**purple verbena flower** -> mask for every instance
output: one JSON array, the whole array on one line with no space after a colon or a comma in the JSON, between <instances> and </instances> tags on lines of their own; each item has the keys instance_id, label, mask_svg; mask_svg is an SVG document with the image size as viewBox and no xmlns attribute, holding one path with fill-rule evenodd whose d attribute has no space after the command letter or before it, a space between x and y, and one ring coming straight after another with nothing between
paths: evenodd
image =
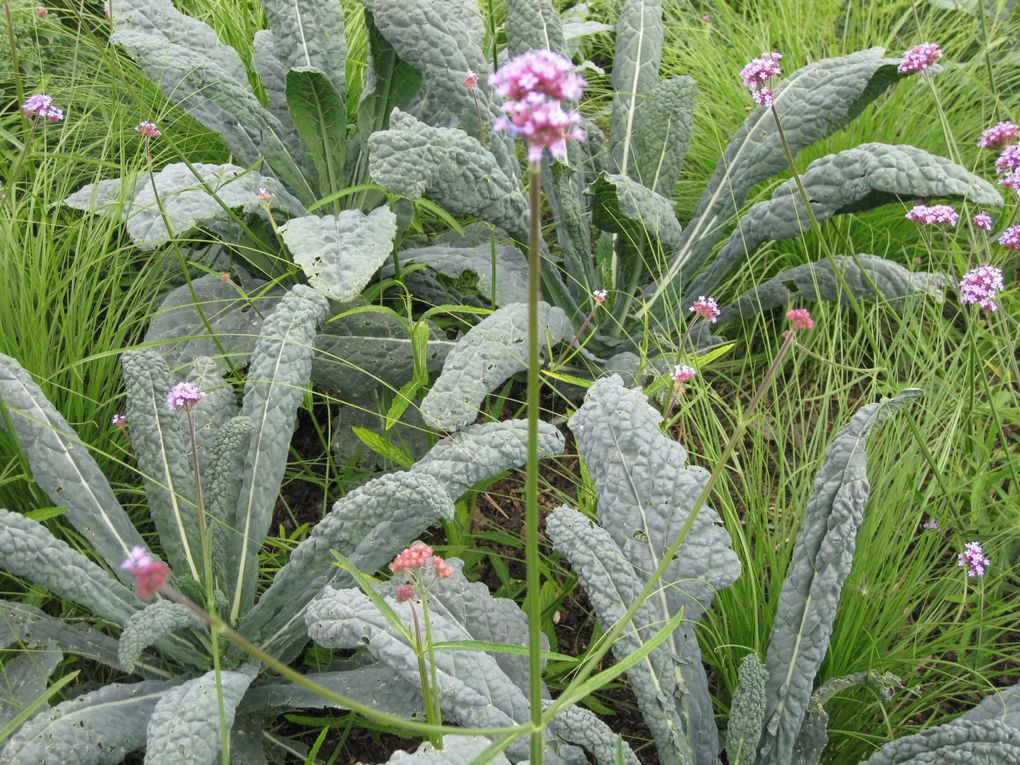
<instances>
[{"instance_id":1,"label":"purple verbena flower","mask_svg":"<svg viewBox=\"0 0 1020 765\"><path fill-rule=\"evenodd\" d=\"M1020 144L1014 144L1006 147L1000 154L995 161L996 172L1000 174L1014 172L1020 168Z\"/></svg>"},{"instance_id":2,"label":"purple verbena flower","mask_svg":"<svg viewBox=\"0 0 1020 765\"><path fill-rule=\"evenodd\" d=\"M962 303L977 304L982 310L995 311L998 307L994 299L1004 287L1003 275L1001 270L993 266L987 265L981 265L965 274L959 286Z\"/></svg>"},{"instance_id":3,"label":"purple verbena flower","mask_svg":"<svg viewBox=\"0 0 1020 765\"><path fill-rule=\"evenodd\" d=\"M1013 225L1004 230L998 240L1001 245L1013 250L1020 250L1020 225Z\"/></svg>"},{"instance_id":4,"label":"purple verbena flower","mask_svg":"<svg viewBox=\"0 0 1020 765\"><path fill-rule=\"evenodd\" d=\"M135 131L146 138L153 139L161 135L161 133L155 123L148 121L142 121L135 127Z\"/></svg>"},{"instance_id":5,"label":"purple verbena flower","mask_svg":"<svg viewBox=\"0 0 1020 765\"><path fill-rule=\"evenodd\" d=\"M922 524L922 528L929 530L934 530L938 529L938 525L936 520L933 516L929 520Z\"/></svg>"},{"instance_id":6,"label":"purple verbena flower","mask_svg":"<svg viewBox=\"0 0 1020 765\"><path fill-rule=\"evenodd\" d=\"M740 72L740 76L744 84L749 90L756 103L763 106L770 107L774 105L774 93L771 87L767 86L773 77L779 77L782 73L780 62L782 54L775 52L770 52L749 62Z\"/></svg>"},{"instance_id":7,"label":"purple verbena flower","mask_svg":"<svg viewBox=\"0 0 1020 765\"><path fill-rule=\"evenodd\" d=\"M52 97L43 93L39 93L28 97L21 108L24 116L29 119L45 120L51 122L57 122L63 120L64 116L63 110L52 105Z\"/></svg>"},{"instance_id":8,"label":"purple verbena flower","mask_svg":"<svg viewBox=\"0 0 1020 765\"><path fill-rule=\"evenodd\" d=\"M697 314L712 323L715 323L720 312L720 310L716 300L711 297L700 296L689 308L689 311Z\"/></svg>"},{"instance_id":9,"label":"purple verbena flower","mask_svg":"<svg viewBox=\"0 0 1020 765\"><path fill-rule=\"evenodd\" d=\"M686 365L676 365L671 376L676 383L681 384L691 379L697 375L697 370L690 366Z\"/></svg>"},{"instance_id":10,"label":"purple verbena flower","mask_svg":"<svg viewBox=\"0 0 1020 765\"><path fill-rule=\"evenodd\" d=\"M922 205L915 205L906 215L907 219L915 223L922 224L955 226L959 217L958 213L952 206L939 204L930 206Z\"/></svg>"},{"instance_id":11,"label":"purple verbena flower","mask_svg":"<svg viewBox=\"0 0 1020 765\"><path fill-rule=\"evenodd\" d=\"M992 220L990 216L987 212L982 211L974 216L972 219L972 223L975 227L989 232L992 228Z\"/></svg>"},{"instance_id":12,"label":"purple verbena flower","mask_svg":"<svg viewBox=\"0 0 1020 765\"><path fill-rule=\"evenodd\" d=\"M597 304L601 305L606 301L608 296L608 292L604 289L597 289L592 292L592 297Z\"/></svg>"},{"instance_id":13,"label":"purple verbena flower","mask_svg":"<svg viewBox=\"0 0 1020 765\"><path fill-rule=\"evenodd\" d=\"M1020 138L1020 129L1017 125L1010 121L1004 121L999 123L983 132L977 144L979 148L992 149L998 149L1016 141Z\"/></svg>"},{"instance_id":14,"label":"purple verbena flower","mask_svg":"<svg viewBox=\"0 0 1020 765\"><path fill-rule=\"evenodd\" d=\"M206 394L198 389L194 384L187 382L179 382L171 388L167 395L166 404L167 408L171 411L184 407L188 408L205 398Z\"/></svg>"},{"instance_id":15,"label":"purple verbena flower","mask_svg":"<svg viewBox=\"0 0 1020 765\"><path fill-rule=\"evenodd\" d=\"M559 101L537 100L532 102L524 101L507 102L500 107L505 115L496 119L493 126L494 132L507 132L514 136L521 136L528 145L528 161L537 163L541 158L543 150L548 148L553 158L562 159L566 157L566 140L584 140L584 135L578 126L580 115L576 112L565 112Z\"/></svg>"},{"instance_id":16,"label":"purple verbena flower","mask_svg":"<svg viewBox=\"0 0 1020 765\"><path fill-rule=\"evenodd\" d=\"M273 192L264 187L258 187L256 195L260 202L267 203L271 201L275 196Z\"/></svg>"},{"instance_id":17,"label":"purple verbena flower","mask_svg":"<svg viewBox=\"0 0 1020 765\"><path fill-rule=\"evenodd\" d=\"M140 546L132 547L120 568L130 573L136 579L136 594L146 600L151 599L166 581L169 575L169 570L166 565L150 556L144 547Z\"/></svg>"},{"instance_id":18,"label":"purple verbena flower","mask_svg":"<svg viewBox=\"0 0 1020 765\"><path fill-rule=\"evenodd\" d=\"M963 552L958 554L958 566L966 567L968 577L979 577L984 575L988 566L992 563L984 553L980 542L975 541L966 544Z\"/></svg>"},{"instance_id":19,"label":"purple verbena flower","mask_svg":"<svg viewBox=\"0 0 1020 765\"><path fill-rule=\"evenodd\" d=\"M115 413L111 419L111 423L115 426L122 429L126 427L127 422L126 418L123 414L119 413Z\"/></svg>"},{"instance_id":20,"label":"purple verbena flower","mask_svg":"<svg viewBox=\"0 0 1020 765\"><path fill-rule=\"evenodd\" d=\"M923 71L934 65L936 61L944 56L938 44L930 43L922 43L905 52L898 67L898 73L914 73Z\"/></svg>"}]
</instances>

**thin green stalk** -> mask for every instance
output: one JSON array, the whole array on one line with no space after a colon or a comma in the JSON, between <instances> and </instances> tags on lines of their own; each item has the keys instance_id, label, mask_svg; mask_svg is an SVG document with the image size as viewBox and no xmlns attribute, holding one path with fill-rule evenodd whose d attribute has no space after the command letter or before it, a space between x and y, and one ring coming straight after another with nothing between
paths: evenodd
<instances>
[{"instance_id":1,"label":"thin green stalk","mask_svg":"<svg viewBox=\"0 0 1020 765\"><path fill-rule=\"evenodd\" d=\"M996 112L998 113L1000 101L997 87L995 81L989 48L989 37L984 5L983 0L978 0L977 4L978 8L980 25L982 33L983 51L984 60L990 87L996 108Z\"/></svg>"},{"instance_id":2,"label":"thin green stalk","mask_svg":"<svg viewBox=\"0 0 1020 765\"><path fill-rule=\"evenodd\" d=\"M428 592L424 591L422 602L423 618L425 630L425 647L428 653L430 676L430 692L433 698L433 702L435 717L434 724L442 725L442 712L439 701L438 672L435 657L435 651L432 637L430 612L428 605ZM436 743L437 748L442 748L442 737L440 734Z\"/></svg>"},{"instance_id":3,"label":"thin green stalk","mask_svg":"<svg viewBox=\"0 0 1020 765\"><path fill-rule=\"evenodd\" d=\"M9 1L4 0L4 12L11 60L12 72L12 77L15 88L15 93L19 107L25 100L23 86L21 79L20 69L17 52L17 47Z\"/></svg>"},{"instance_id":4,"label":"thin green stalk","mask_svg":"<svg viewBox=\"0 0 1020 765\"><path fill-rule=\"evenodd\" d=\"M417 612L412 603L410 608L414 633L415 651L419 675L425 707L426 721L433 725L437 725L437 713L434 701L433 688L429 678L429 672L425 662L425 648ZM437 735L431 735L430 740L435 747L442 749L442 738Z\"/></svg>"},{"instance_id":5,"label":"thin green stalk","mask_svg":"<svg viewBox=\"0 0 1020 765\"><path fill-rule=\"evenodd\" d=\"M527 413L528 427L525 498L527 610L528 620L529 672L529 693L532 727L530 738L530 765L543 765L543 726L541 660L541 618L540 565L538 537L538 426L540 382L539 377L539 321L538 306L540 294L540 162L529 162L529 187L530 219L529 223L528 332Z\"/></svg>"}]
</instances>

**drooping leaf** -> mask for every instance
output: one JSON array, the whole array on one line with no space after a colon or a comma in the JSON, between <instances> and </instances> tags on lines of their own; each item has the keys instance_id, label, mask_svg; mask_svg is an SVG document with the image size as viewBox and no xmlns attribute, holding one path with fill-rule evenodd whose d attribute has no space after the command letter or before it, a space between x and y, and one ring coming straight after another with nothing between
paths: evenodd
<instances>
[{"instance_id":1,"label":"drooping leaf","mask_svg":"<svg viewBox=\"0 0 1020 765\"><path fill-rule=\"evenodd\" d=\"M52 645L31 646L13 656L7 655L0 671L0 717L6 720L16 715L34 702L46 692L49 677L63 658L62 652Z\"/></svg>"},{"instance_id":2,"label":"drooping leaf","mask_svg":"<svg viewBox=\"0 0 1020 765\"><path fill-rule=\"evenodd\" d=\"M728 762L734 765L753 765L757 757L757 748L764 722L765 708L765 687L768 676L767 670L757 654L749 653L741 662L738 674L739 681L731 703L725 743Z\"/></svg>"},{"instance_id":3,"label":"drooping leaf","mask_svg":"<svg viewBox=\"0 0 1020 765\"><path fill-rule=\"evenodd\" d=\"M656 84L653 89L639 100L635 110L629 176L643 186L668 199L672 196L673 188L679 177L691 136L696 92L695 81L689 77L676 77Z\"/></svg>"},{"instance_id":4,"label":"drooping leaf","mask_svg":"<svg viewBox=\"0 0 1020 765\"><path fill-rule=\"evenodd\" d=\"M251 355L263 322L275 309L281 297L279 292L265 294L264 283L257 281L248 292L214 275L205 275L171 291L151 320L145 338L145 345L154 346L163 354L171 368L183 367L198 357L210 357L220 372L225 371L228 358L234 365L243 365Z\"/></svg>"},{"instance_id":5,"label":"drooping leaf","mask_svg":"<svg viewBox=\"0 0 1020 765\"><path fill-rule=\"evenodd\" d=\"M343 12L340 5L329 0L260 0L273 34L274 50L282 64L284 72L304 68L316 68L324 74L341 104L346 99L345 64L347 53Z\"/></svg>"},{"instance_id":6,"label":"drooping leaf","mask_svg":"<svg viewBox=\"0 0 1020 765\"><path fill-rule=\"evenodd\" d=\"M1012 765L1020 760L1020 730L996 720L959 720L951 723L930 728L920 733L894 740L884 745L860 765L940 765L944 763L980 763L984 765Z\"/></svg>"},{"instance_id":7,"label":"drooping leaf","mask_svg":"<svg viewBox=\"0 0 1020 765\"><path fill-rule=\"evenodd\" d=\"M432 743L424 742L413 752L397 750L383 765L472 765L491 743L488 739L479 737L457 736L445 737L442 749L436 749ZM485 760L492 765L510 765L510 761L501 753Z\"/></svg>"},{"instance_id":8,"label":"drooping leaf","mask_svg":"<svg viewBox=\"0 0 1020 765\"><path fill-rule=\"evenodd\" d=\"M787 269L739 297L734 304L723 309L718 318L721 323L749 319L763 312L789 303L822 300L839 301L843 293L843 288L828 259ZM892 261L869 254L859 254L855 256L834 256L836 266L855 297L872 300L881 299L895 306L902 304L906 298L923 295L941 300L948 281L943 274L909 270ZM878 286L877 296L871 284Z\"/></svg>"},{"instance_id":9,"label":"drooping leaf","mask_svg":"<svg viewBox=\"0 0 1020 765\"><path fill-rule=\"evenodd\" d=\"M219 702L221 698L225 725L229 729L233 724L236 709L254 676L254 669L238 671L220 671L218 688L214 670L177 686L165 693L153 710L148 722L145 761L146 765L210 765L217 760L220 749Z\"/></svg>"},{"instance_id":10,"label":"drooping leaf","mask_svg":"<svg viewBox=\"0 0 1020 765\"><path fill-rule=\"evenodd\" d=\"M649 94L658 83L658 71L662 53L663 33L661 0L624 0L616 25L616 45L612 72L613 98L610 137L610 153L613 171L622 175L631 175L632 162L631 147L637 124L637 109L643 98Z\"/></svg>"},{"instance_id":11,"label":"drooping leaf","mask_svg":"<svg viewBox=\"0 0 1020 765\"><path fill-rule=\"evenodd\" d=\"M0 354L0 398L4 404L2 422L12 428L36 482L55 504L66 509L65 517L91 546L116 571L132 546L143 544L141 538L115 497L109 483L81 440L16 360ZM124 581L130 581L130 574L119 572Z\"/></svg>"},{"instance_id":12,"label":"drooping leaf","mask_svg":"<svg viewBox=\"0 0 1020 765\"><path fill-rule=\"evenodd\" d=\"M249 213L259 209L258 188L263 187L274 193L273 206L290 215L304 215L304 207L275 179L232 164L215 165L200 163L173 163L154 173L151 178L146 174L87 185L65 199L63 203L75 209L100 214L115 213L120 215L133 242L143 249L152 249L175 237L182 237L197 226L229 219L228 210L237 208Z\"/></svg>"},{"instance_id":13,"label":"drooping leaf","mask_svg":"<svg viewBox=\"0 0 1020 765\"><path fill-rule=\"evenodd\" d=\"M167 635L185 628L200 629L204 623L184 605L166 600L157 600L129 617L125 623L118 644L118 652L121 665L125 671L132 671L144 650L157 642Z\"/></svg>"},{"instance_id":14,"label":"drooping leaf","mask_svg":"<svg viewBox=\"0 0 1020 765\"><path fill-rule=\"evenodd\" d=\"M344 187L344 167L347 124L346 104L338 94L324 72L312 67L305 66L287 71L285 82L285 91L288 107L294 124L316 169L319 195L324 196L340 190ZM333 70L343 73L343 67L334 66ZM335 2L322 5L336 7ZM315 27L319 26L317 19Z\"/></svg>"},{"instance_id":15,"label":"drooping leaf","mask_svg":"<svg viewBox=\"0 0 1020 765\"><path fill-rule=\"evenodd\" d=\"M0 755L4 762L14 765L117 765L128 753L143 747L149 717L159 701L178 681L147 681L134 684L111 684L58 705L48 712L44 712L29 720L7 743Z\"/></svg>"},{"instance_id":16,"label":"drooping leaf","mask_svg":"<svg viewBox=\"0 0 1020 765\"><path fill-rule=\"evenodd\" d=\"M414 199L425 196L439 204L451 214L460 216L473 215L498 226L522 241L527 241L527 201L519 189L515 176L510 176L499 167L493 155L480 144L476 138L458 129L432 127L403 112L394 111L390 118L390 129L373 133L369 140L370 172L373 179L391 192Z\"/></svg>"},{"instance_id":17,"label":"drooping leaf","mask_svg":"<svg viewBox=\"0 0 1020 765\"><path fill-rule=\"evenodd\" d=\"M242 633L261 642L266 647L289 644L303 633L299 629L304 608L327 583L341 581L349 584L350 577L336 568L331 551L337 550L361 571L376 571L390 561L400 551L438 520L451 520L454 513L453 504L439 481L425 474L398 472L383 475L355 489L335 503L331 511L292 553L288 562L277 572L273 582L241 624Z\"/></svg>"},{"instance_id":18,"label":"drooping leaf","mask_svg":"<svg viewBox=\"0 0 1020 765\"><path fill-rule=\"evenodd\" d=\"M233 528L237 532L231 579L223 584L233 588L230 621L236 621L244 605L249 605L254 599L254 588L257 575L257 554L268 531L286 464L298 406L301 402L309 379L317 325L329 307L324 298L307 286L297 284L281 301L276 310L264 324L253 354L243 398L242 413L257 427L244 466L244 480L235 513Z\"/></svg>"},{"instance_id":19,"label":"drooping leaf","mask_svg":"<svg viewBox=\"0 0 1020 765\"><path fill-rule=\"evenodd\" d=\"M484 397L513 374L526 369L527 304L513 304L500 308L466 333L448 355L442 372L420 405L425 422L438 429L453 431L473 422ZM566 315L560 308L539 303L540 347L552 346L571 337L572 327Z\"/></svg>"},{"instance_id":20,"label":"drooping leaf","mask_svg":"<svg viewBox=\"0 0 1020 765\"><path fill-rule=\"evenodd\" d=\"M628 743L624 741L590 710L572 704L554 717L550 723L550 730L560 738L570 743L579 745L592 754L597 765L639 765L639 761ZM617 757L618 745L623 754L622 762Z\"/></svg>"},{"instance_id":21,"label":"drooping leaf","mask_svg":"<svg viewBox=\"0 0 1020 765\"><path fill-rule=\"evenodd\" d=\"M293 255L294 261L302 267L312 287L331 299L343 302L350 301L357 297L391 253L396 229L396 218L388 207L382 206L365 215L360 210L345 210L338 215L308 216L292 219L279 228L280 234Z\"/></svg>"},{"instance_id":22,"label":"drooping leaf","mask_svg":"<svg viewBox=\"0 0 1020 765\"><path fill-rule=\"evenodd\" d=\"M411 472L427 474L442 482L451 498L456 500L481 481L523 464L526 460L527 424L524 419L473 424L441 440L411 468ZM555 426L539 421L538 448L540 458L552 457L561 453L564 446L563 436Z\"/></svg>"},{"instance_id":23,"label":"drooping leaf","mask_svg":"<svg viewBox=\"0 0 1020 765\"><path fill-rule=\"evenodd\" d=\"M602 230L625 234L632 245L639 245L647 240L653 247L656 242L661 242L662 249L668 252L679 246L681 231L670 200L626 176L601 173L586 193L593 198L593 221Z\"/></svg>"},{"instance_id":24,"label":"drooping leaf","mask_svg":"<svg viewBox=\"0 0 1020 765\"><path fill-rule=\"evenodd\" d=\"M221 43L209 26L176 10L170 0L111 0L110 10L115 29L110 41L125 49L129 55L160 88L164 95L222 138L229 149L244 164L253 164L264 156L277 176L288 185L290 191L307 203L315 197L295 160L285 148L285 130L278 120L261 105L250 88L245 67L234 49Z\"/></svg>"},{"instance_id":25,"label":"drooping leaf","mask_svg":"<svg viewBox=\"0 0 1020 765\"><path fill-rule=\"evenodd\" d=\"M151 348L125 352L121 358L127 395L126 416L131 426L129 431L145 486L149 512L156 526L171 569L198 579L201 566L201 545L195 500L195 480L191 462L191 444L187 421L183 413L168 410L166 404L168 390L175 384L161 355Z\"/></svg>"},{"instance_id":26,"label":"drooping leaf","mask_svg":"<svg viewBox=\"0 0 1020 765\"><path fill-rule=\"evenodd\" d=\"M528 51L539 49L562 52L565 46L561 16L554 8L550 0L519 0L507 4L505 25L509 56L515 56Z\"/></svg>"},{"instance_id":27,"label":"drooping leaf","mask_svg":"<svg viewBox=\"0 0 1020 765\"><path fill-rule=\"evenodd\" d=\"M859 211L915 197L960 198L980 206L1001 206L1002 198L994 186L952 162L912 146L869 143L816 160L802 173L802 181L809 196L816 219L821 223L839 214ZM793 178L779 186L768 201L757 204L750 208L710 266L690 287L694 294L710 294L732 269L763 242L797 237L809 230L813 224Z\"/></svg>"},{"instance_id":28,"label":"drooping leaf","mask_svg":"<svg viewBox=\"0 0 1020 765\"><path fill-rule=\"evenodd\" d=\"M52 645L62 650L108 666L120 669L117 647L117 642L108 636L86 626L75 625L47 615L35 607L0 599L0 646L5 648L14 643Z\"/></svg>"},{"instance_id":29,"label":"drooping leaf","mask_svg":"<svg viewBox=\"0 0 1020 765\"><path fill-rule=\"evenodd\" d=\"M868 436L897 411L921 394L918 389L906 389L893 397L861 408L836 436L827 451L814 483L781 593L766 659L769 677L766 687L766 729L763 741L763 762L776 764L789 762L812 692L814 681L827 649L843 584L850 571L853 554L869 491L865 446Z\"/></svg>"}]
</instances>

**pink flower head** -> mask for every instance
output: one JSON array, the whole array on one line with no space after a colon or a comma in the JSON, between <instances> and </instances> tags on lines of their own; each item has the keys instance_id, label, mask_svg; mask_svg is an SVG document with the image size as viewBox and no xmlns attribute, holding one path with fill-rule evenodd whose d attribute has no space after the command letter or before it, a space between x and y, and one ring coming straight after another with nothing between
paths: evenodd
<instances>
[{"instance_id":1,"label":"pink flower head","mask_svg":"<svg viewBox=\"0 0 1020 765\"><path fill-rule=\"evenodd\" d=\"M938 529L938 525L936 520L933 516L929 520L922 524L922 528L929 530L934 530Z\"/></svg>"},{"instance_id":2,"label":"pink flower head","mask_svg":"<svg viewBox=\"0 0 1020 765\"><path fill-rule=\"evenodd\" d=\"M126 418L123 414L119 413L115 413L111 419L111 423L115 426L121 429L125 428L127 423Z\"/></svg>"},{"instance_id":3,"label":"pink flower head","mask_svg":"<svg viewBox=\"0 0 1020 765\"><path fill-rule=\"evenodd\" d=\"M267 203L271 201L275 196L273 192L264 187L258 187L256 195L259 201L263 203Z\"/></svg>"},{"instance_id":4,"label":"pink flower head","mask_svg":"<svg viewBox=\"0 0 1020 765\"><path fill-rule=\"evenodd\" d=\"M464 84L467 88L471 89L476 87L479 79L477 73L469 69L464 79Z\"/></svg>"},{"instance_id":5,"label":"pink flower head","mask_svg":"<svg viewBox=\"0 0 1020 765\"><path fill-rule=\"evenodd\" d=\"M709 14L705 13L702 18L703 23L707 25L707 24L711 24L711 18Z\"/></svg>"},{"instance_id":6,"label":"pink flower head","mask_svg":"<svg viewBox=\"0 0 1020 765\"><path fill-rule=\"evenodd\" d=\"M37 17L41 19L47 17L47 9L44 7L39 7L36 13Z\"/></svg>"},{"instance_id":7,"label":"pink flower head","mask_svg":"<svg viewBox=\"0 0 1020 765\"><path fill-rule=\"evenodd\" d=\"M1001 245L1013 250L1020 250L1020 225L1013 225L1004 230L998 240Z\"/></svg>"},{"instance_id":8,"label":"pink flower head","mask_svg":"<svg viewBox=\"0 0 1020 765\"><path fill-rule=\"evenodd\" d=\"M944 56L939 45L932 43L922 43L905 52L897 71L901 73L914 73L923 71L934 65L937 60Z\"/></svg>"},{"instance_id":9,"label":"pink flower head","mask_svg":"<svg viewBox=\"0 0 1020 765\"><path fill-rule=\"evenodd\" d=\"M172 411L182 407L190 407L205 398L206 394L198 389L194 384L186 382L179 382L171 388L167 395L166 404L167 408Z\"/></svg>"},{"instance_id":10,"label":"pink flower head","mask_svg":"<svg viewBox=\"0 0 1020 765\"><path fill-rule=\"evenodd\" d=\"M599 289L592 292L592 297L596 304L600 305L604 303L607 299L608 295L607 291L603 289Z\"/></svg>"},{"instance_id":11,"label":"pink flower head","mask_svg":"<svg viewBox=\"0 0 1020 765\"><path fill-rule=\"evenodd\" d=\"M955 226L959 217L958 213L952 206L939 204L930 206L922 205L915 205L906 215L907 219L915 223L921 224Z\"/></svg>"},{"instance_id":12,"label":"pink flower head","mask_svg":"<svg viewBox=\"0 0 1020 765\"><path fill-rule=\"evenodd\" d=\"M998 307L994 300L996 296L1004 287L1002 271L995 267L988 265L982 265L966 273L960 284L961 303L977 304L982 310L995 311Z\"/></svg>"},{"instance_id":13,"label":"pink flower head","mask_svg":"<svg viewBox=\"0 0 1020 765\"><path fill-rule=\"evenodd\" d=\"M401 603L409 601L413 599L415 595L414 589L411 584L405 584L397 587L396 598L397 602Z\"/></svg>"},{"instance_id":14,"label":"pink flower head","mask_svg":"<svg viewBox=\"0 0 1020 765\"><path fill-rule=\"evenodd\" d=\"M700 296L689 308L689 311L697 314L712 323L715 323L720 312L720 310L716 300L711 297Z\"/></svg>"},{"instance_id":15,"label":"pink flower head","mask_svg":"<svg viewBox=\"0 0 1020 765\"><path fill-rule=\"evenodd\" d=\"M135 131L146 138L153 139L161 135L161 133L156 124L148 121L142 121L135 127Z\"/></svg>"},{"instance_id":16,"label":"pink flower head","mask_svg":"<svg viewBox=\"0 0 1020 765\"><path fill-rule=\"evenodd\" d=\"M1000 154L995 161L996 172L1002 174L1010 172L1014 172L1020 168L1020 144L1014 144L1006 147Z\"/></svg>"},{"instance_id":17,"label":"pink flower head","mask_svg":"<svg viewBox=\"0 0 1020 765\"><path fill-rule=\"evenodd\" d=\"M455 570L450 566L439 556L434 556L432 559L432 564L436 578L443 579L451 577Z\"/></svg>"},{"instance_id":18,"label":"pink flower head","mask_svg":"<svg viewBox=\"0 0 1020 765\"><path fill-rule=\"evenodd\" d=\"M25 117L29 119L43 119L50 122L57 122L63 120L64 116L63 110L52 105L52 97L43 93L28 96L21 109Z\"/></svg>"},{"instance_id":19,"label":"pink flower head","mask_svg":"<svg viewBox=\"0 0 1020 765\"><path fill-rule=\"evenodd\" d=\"M983 132L977 144L979 148L992 149L998 149L1016 141L1020 138L1020 129L1017 125L1010 121L1001 122Z\"/></svg>"},{"instance_id":20,"label":"pink flower head","mask_svg":"<svg viewBox=\"0 0 1020 765\"><path fill-rule=\"evenodd\" d=\"M963 552L958 554L958 566L966 567L968 577L978 577L983 576L987 568L991 563L990 559L983 553L982 545L979 542L975 541L966 544Z\"/></svg>"},{"instance_id":21,"label":"pink flower head","mask_svg":"<svg viewBox=\"0 0 1020 765\"><path fill-rule=\"evenodd\" d=\"M972 223L975 227L989 232L992 228L992 220L990 216L987 212L982 211L974 216L972 219Z\"/></svg>"},{"instance_id":22,"label":"pink flower head","mask_svg":"<svg viewBox=\"0 0 1020 765\"><path fill-rule=\"evenodd\" d=\"M744 84L749 90L756 103L763 106L770 107L774 105L774 94L771 87L767 87L770 83L772 78L780 76L782 72L780 62L782 54L775 52L771 52L749 62L740 72L740 76Z\"/></svg>"},{"instance_id":23,"label":"pink flower head","mask_svg":"<svg viewBox=\"0 0 1020 765\"><path fill-rule=\"evenodd\" d=\"M420 542L417 542L406 548L397 555L389 566L391 572L396 573L407 570L419 569L425 567L428 563L433 554L432 547Z\"/></svg>"},{"instance_id":24,"label":"pink flower head","mask_svg":"<svg viewBox=\"0 0 1020 765\"><path fill-rule=\"evenodd\" d=\"M672 373L672 378L676 383L681 384L691 379L697 375L697 371L693 367L686 365L676 365Z\"/></svg>"},{"instance_id":25,"label":"pink flower head","mask_svg":"<svg viewBox=\"0 0 1020 765\"><path fill-rule=\"evenodd\" d=\"M158 590L166 581L169 575L169 570L165 564L152 558L143 546L135 546L129 552L127 557L121 565L121 569L130 572L136 581L136 594L140 597L147 600L152 598Z\"/></svg>"},{"instance_id":26,"label":"pink flower head","mask_svg":"<svg viewBox=\"0 0 1020 765\"><path fill-rule=\"evenodd\" d=\"M534 101L508 101L499 108L505 113L494 121L493 128L494 132L506 132L513 136L521 135L528 145L528 161L537 162L541 160L543 149L548 148L552 157L563 160L566 156L566 140L584 140L584 133L579 129L580 115L576 112L565 112L559 101L548 101L540 98Z\"/></svg>"},{"instance_id":27,"label":"pink flower head","mask_svg":"<svg viewBox=\"0 0 1020 765\"><path fill-rule=\"evenodd\" d=\"M786 318L791 324L794 330L809 330L813 328L813 320L808 310L803 308L789 310L786 314Z\"/></svg>"}]
</instances>

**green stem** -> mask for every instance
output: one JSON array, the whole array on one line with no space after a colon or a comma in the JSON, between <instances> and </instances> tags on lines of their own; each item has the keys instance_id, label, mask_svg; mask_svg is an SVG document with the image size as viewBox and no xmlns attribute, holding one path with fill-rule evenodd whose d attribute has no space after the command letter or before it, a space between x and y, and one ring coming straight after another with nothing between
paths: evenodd
<instances>
[{"instance_id":1,"label":"green stem","mask_svg":"<svg viewBox=\"0 0 1020 765\"><path fill-rule=\"evenodd\" d=\"M425 707L426 721L433 725L437 725L437 717L434 702L434 697L429 679L429 673L425 663L425 651L417 612L412 602L410 608L413 626L415 643L415 651L419 675ZM429 737L434 746L441 749L441 738L433 735Z\"/></svg>"},{"instance_id":2,"label":"green stem","mask_svg":"<svg viewBox=\"0 0 1020 765\"><path fill-rule=\"evenodd\" d=\"M5 0L4 5L4 10L11 62L12 70L12 78L14 82L16 96L19 108L24 103L25 99L17 52L17 47L12 18L10 10L9 2Z\"/></svg>"},{"instance_id":3,"label":"green stem","mask_svg":"<svg viewBox=\"0 0 1020 765\"><path fill-rule=\"evenodd\" d=\"M428 654L430 674L430 686L433 699L433 705L436 717L434 724L442 725L442 712L439 701L438 672L436 664L434 647L432 637L430 611L428 605L428 592L423 588L422 604L423 618L425 630L425 648ZM443 746L442 735L439 735L434 743L440 750Z\"/></svg>"},{"instance_id":4,"label":"green stem","mask_svg":"<svg viewBox=\"0 0 1020 765\"><path fill-rule=\"evenodd\" d=\"M539 375L539 319L538 306L540 294L540 162L529 162L529 196L530 206L529 241L527 387L527 409L528 429L525 496L527 610L528 622L529 670L529 693L532 727L530 738L530 765L542 765L543 757L542 727L543 723L541 661L541 617L540 566L538 536L538 425L540 384Z\"/></svg>"},{"instance_id":5,"label":"green stem","mask_svg":"<svg viewBox=\"0 0 1020 765\"><path fill-rule=\"evenodd\" d=\"M990 87L996 107L997 112L1000 101L994 77L989 48L989 37L984 5L983 0L978 0L978 5L980 24L982 32L984 59Z\"/></svg>"}]
</instances>

